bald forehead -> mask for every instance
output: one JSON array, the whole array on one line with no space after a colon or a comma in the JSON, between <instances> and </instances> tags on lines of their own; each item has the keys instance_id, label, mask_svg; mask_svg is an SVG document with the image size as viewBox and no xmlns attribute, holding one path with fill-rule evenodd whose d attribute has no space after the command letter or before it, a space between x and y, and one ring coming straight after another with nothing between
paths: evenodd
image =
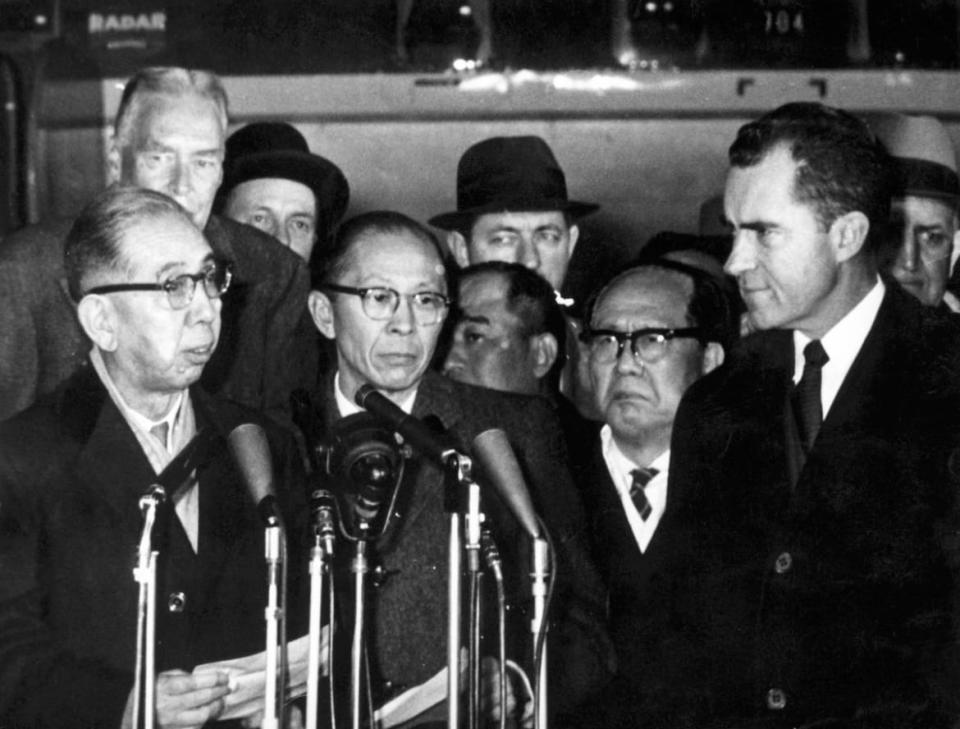
<instances>
[{"instance_id":1,"label":"bald forehead","mask_svg":"<svg viewBox=\"0 0 960 729\"><path fill-rule=\"evenodd\" d=\"M694 289L693 281L687 276L677 271L655 267L643 267L626 272L613 279L599 296L594 308L593 323L597 323L598 317L609 311L649 307L654 306L674 312L685 318Z\"/></svg>"}]
</instances>

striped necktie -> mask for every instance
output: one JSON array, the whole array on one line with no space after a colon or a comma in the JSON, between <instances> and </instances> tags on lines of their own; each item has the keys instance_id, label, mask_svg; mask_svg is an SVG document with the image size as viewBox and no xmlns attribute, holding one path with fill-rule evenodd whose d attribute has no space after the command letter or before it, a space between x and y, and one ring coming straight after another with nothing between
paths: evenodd
<instances>
[{"instance_id":1,"label":"striped necktie","mask_svg":"<svg viewBox=\"0 0 960 729\"><path fill-rule=\"evenodd\" d=\"M646 467L648 468L639 468L631 471L632 482L629 494L641 517L645 521L648 519L652 511L652 507L645 493L645 488L648 484L657 474L658 470L654 468Z\"/></svg>"}]
</instances>

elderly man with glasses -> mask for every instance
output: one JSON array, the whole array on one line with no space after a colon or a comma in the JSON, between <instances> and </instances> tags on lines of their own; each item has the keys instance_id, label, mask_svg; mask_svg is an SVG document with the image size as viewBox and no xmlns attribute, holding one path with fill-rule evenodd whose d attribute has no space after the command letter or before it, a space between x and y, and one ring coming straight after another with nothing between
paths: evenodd
<instances>
[{"instance_id":1,"label":"elderly man with glasses","mask_svg":"<svg viewBox=\"0 0 960 729\"><path fill-rule=\"evenodd\" d=\"M535 504L553 534L561 570L552 615L565 646L578 646L583 652L575 661L567 652L569 671L554 671L556 709L583 696L604 676L604 635L597 618L600 611L598 578L576 536L583 518L565 462L563 440L555 417L545 400L457 383L429 369L450 303L445 259L438 242L427 227L397 212L371 212L343 223L324 263L321 281L310 297L310 309L319 332L335 341L337 366L313 398L313 423L305 426L309 443L326 442L337 421L362 411L354 401L358 388L368 383L403 410L442 429L461 452L470 453L475 436L490 428L505 430L528 479ZM448 516L444 508L444 477L438 467L418 455L407 465L392 518L383 537L370 543L371 559L376 565L369 629L371 689L374 706L428 680L446 665L445 632ZM502 553L512 620L521 620L528 596L526 542L517 523L490 491L484 498L484 511ZM530 648L511 639L507 651L516 660L525 660ZM565 651L559 647L549 655L561 665ZM495 646L485 643L484 654L495 655Z\"/></svg>"},{"instance_id":2,"label":"elderly man with glasses","mask_svg":"<svg viewBox=\"0 0 960 729\"><path fill-rule=\"evenodd\" d=\"M668 492L671 435L679 401L692 382L721 365L738 332L736 306L715 278L695 268L670 260L655 260L629 268L613 278L588 301L581 337L588 356L587 366L596 406L604 419L583 461L573 465L586 507L594 560L606 585L609 628L618 656L618 674L597 701L586 707L577 724L585 726L631 726L643 722L634 702L650 699L638 692L638 680L648 680L655 668L648 665L648 643L656 637L657 616L666 615L667 594L659 589L678 552L676 542L679 537L670 520L683 495Z\"/></svg>"},{"instance_id":3,"label":"elderly man with glasses","mask_svg":"<svg viewBox=\"0 0 960 729\"><path fill-rule=\"evenodd\" d=\"M217 260L206 239L180 204L159 193L133 188L112 188L88 206L73 225L65 243L65 270L78 321L91 343L89 362L56 390L0 426L0 713L0 726L131 726L137 645L138 590L131 571L141 530L140 498L157 483L167 491L152 534L157 548L156 715L157 726L199 726L220 716L230 703L231 686L225 673L193 671L198 665L258 653L265 647L263 536L253 501L248 495L223 437L239 423L259 421L246 409L206 393L196 384L219 343L222 297L232 283L229 264ZM297 498L302 492L293 442L267 426L280 504L287 511L289 532L296 535Z\"/></svg>"}]
</instances>

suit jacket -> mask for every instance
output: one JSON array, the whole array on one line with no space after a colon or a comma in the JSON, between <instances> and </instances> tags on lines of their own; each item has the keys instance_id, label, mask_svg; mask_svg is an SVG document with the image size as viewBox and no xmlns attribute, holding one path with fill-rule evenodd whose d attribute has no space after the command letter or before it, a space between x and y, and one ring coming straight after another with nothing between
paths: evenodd
<instances>
[{"instance_id":1,"label":"suit jacket","mask_svg":"<svg viewBox=\"0 0 960 729\"><path fill-rule=\"evenodd\" d=\"M133 682L138 588L131 575L141 528L140 497L157 479L137 440L93 371L85 368L36 405L0 426L0 726L118 727ZM263 535L257 513L237 474L222 434L239 422L252 420L249 412L192 389L198 429L213 435L198 465L199 519L198 552L193 553L179 520L163 505L154 534L161 551L158 565L157 670L192 669L196 664L261 652L265 643L263 611L266 599ZM271 441L282 487L295 477L292 441L271 431ZM281 490L290 525L297 524L289 495ZM295 578L301 570L291 563L290 574Z\"/></svg>"},{"instance_id":2,"label":"suit jacket","mask_svg":"<svg viewBox=\"0 0 960 729\"><path fill-rule=\"evenodd\" d=\"M468 454L475 435L495 426L506 430L527 478L535 504L550 529L559 552L559 585L554 605L558 620L549 655L556 660L557 690L552 694L558 706L576 701L605 680L606 642L599 616L599 581L584 549L581 506L569 476L562 437L548 402L537 398L513 395L458 383L429 371L420 383L412 414L416 417L436 416L461 450ZM444 511L444 482L440 470L432 463L416 456L407 465L392 523L374 550L387 578L370 592L371 619L368 624L371 668L382 683L380 697L426 680L446 665L447 559L449 515ZM484 509L503 557L508 594L519 613L524 613L529 593L527 538L492 490L479 478L483 492ZM328 429L338 417L332 375L315 401ZM529 655L529 646L513 643L507 646L514 659L522 660ZM577 654L577 660L562 671L563 657ZM313 443L325 438L322 430L307 434ZM528 614L523 616L519 633L529 632ZM349 593L346 570L338 583Z\"/></svg>"},{"instance_id":3,"label":"suit jacket","mask_svg":"<svg viewBox=\"0 0 960 729\"><path fill-rule=\"evenodd\" d=\"M956 695L949 667L953 642L952 560L943 540L945 519L952 518L956 477L949 467L956 441L958 350L956 324L925 309L898 288L889 287L873 325L804 461L788 434L793 421L789 406L793 360L792 333L777 330L757 335L723 367L692 386L680 406L674 430L670 490L686 493L677 518L693 537L673 588L673 609L660 656L672 710L659 717L670 726L746 725L797 726L826 720L832 726L938 726L950 724L947 696Z\"/></svg>"},{"instance_id":4,"label":"suit jacket","mask_svg":"<svg viewBox=\"0 0 960 729\"><path fill-rule=\"evenodd\" d=\"M216 255L234 262L234 283L224 299L221 334L216 352L204 371L202 383L210 393L220 394L252 408L263 411L283 424L289 421L289 392L308 383L317 366L318 353L315 330L307 318L306 303L310 281L305 265L295 254L258 230L215 215L210 217L204 233ZM0 246L0 385L0 420L25 408L42 395L52 391L85 362L90 346L78 323L75 308L66 288L62 249L72 221L58 220L29 227L10 235Z\"/></svg>"},{"instance_id":5,"label":"suit jacket","mask_svg":"<svg viewBox=\"0 0 960 729\"><path fill-rule=\"evenodd\" d=\"M632 727L640 725L646 720L650 701L641 701L641 692L654 692L658 670L652 649L662 637L671 597L670 588L676 561L685 553L686 533L674 518L681 495L674 492L674 484L670 484L666 509L645 552L640 551L603 456L598 424L594 424L593 437L584 459L574 465L574 474L583 499L590 533L591 555L604 583L607 607L606 616L610 635L617 652L617 673L603 692L579 709L568 725L580 727Z\"/></svg>"}]
</instances>

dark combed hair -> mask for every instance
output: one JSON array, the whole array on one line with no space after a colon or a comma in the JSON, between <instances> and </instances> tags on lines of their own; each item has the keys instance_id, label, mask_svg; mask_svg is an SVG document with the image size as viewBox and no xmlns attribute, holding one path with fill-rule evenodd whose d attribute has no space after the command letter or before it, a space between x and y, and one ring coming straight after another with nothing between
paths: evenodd
<instances>
[{"instance_id":1,"label":"dark combed hair","mask_svg":"<svg viewBox=\"0 0 960 729\"><path fill-rule=\"evenodd\" d=\"M133 186L112 186L87 205L73 223L65 241L64 260L69 292L76 302L84 296L84 282L94 275L109 271L125 274L131 265L121 248L122 239L131 228L147 219L174 217L193 227L193 223L188 213L174 200L161 193Z\"/></svg>"},{"instance_id":2,"label":"dark combed hair","mask_svg":"<svg viewBox=\"0 0 960 729\"><path fill-rule=\"evenodd\" d=\"M449 289L449 277L450 263L446 252L432 231L425 225L401 213L393 211L371 211L352 217L341 224L331 244L323 252L316 270L312 275L314 288L320 288L325 283L338 283L351 265L351 251L357 241L375 235L395 235L410 234L433 248L444 265L445 273L444 277Z\"/></svg>"},{"instance_id":3,"label":"dark combed hair","mask_svg":"<svg viewBox=\"0 0 960 729\"><path fill-rule=\"evenodd\" d=\"M729 151L729 161L733 167L750 167L759 163L769 152L781 145L788 149L798 166L794 186L794 197L798 203L811 205L824 231L840 216L853 211L861 211L871 223L867 246L874 251L878 251L889 216L890 199L895 189L892 160L864 121L845 111L812 102L796 102L786 104L741 127Z\"/></svg>"},{"instance_id":4,"label":"dark combed hair","mask_svg":"<svg viewBox=\"0 0 960 729\"><path fill-rule=\"evenodd\" d=\"M686 315L690 326L695 326L703 330L699 341L704 345L710 342L718 342L727 352L738 341L740 333L740 319L737 301L731 290L709 273L693 266L669 259L654 259L626 267L590 295L585 308L584 327L588 331L592 326L594 313L598 303L611 286L627 275L639 270L653 268L680 273L688 277L693 282L693 291L687 308Z\"/></svg>"},{"instance_id":5,"label":"dark combed hair","mask_svg":"<svg viewBox=\"0 0 960 729\"><path fill-rule=\"evenodd\" d=\"M521 337L526 338L545 333L553 334L558 346L558 357L547 375L550 385L557 384L566 359L566 339L567 325L563 310L557 302L555 290L542 276L521 264L498 261L488 261L472 265L459 271L457 279L458 288L466 277L488 273L503 275L507 283L505 304L510 312L516 315L522 323Z\"/></svg>"}]
</instances>

